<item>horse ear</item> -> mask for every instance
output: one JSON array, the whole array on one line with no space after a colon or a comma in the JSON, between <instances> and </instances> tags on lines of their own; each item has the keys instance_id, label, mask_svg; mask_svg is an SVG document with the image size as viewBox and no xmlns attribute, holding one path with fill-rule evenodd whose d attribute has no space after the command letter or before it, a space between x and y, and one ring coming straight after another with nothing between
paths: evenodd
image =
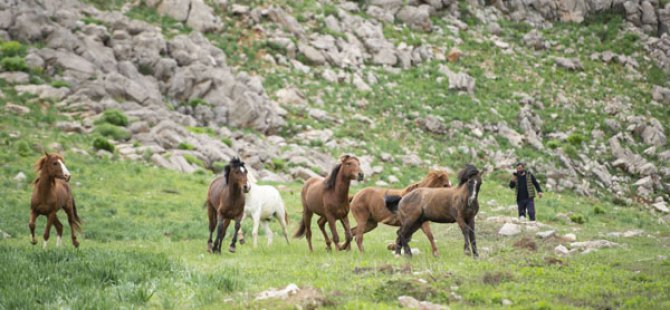
<instances>
[{"instance_id":1,"label":"horse ear","mask_svg":"<svg viewBox=\"0 0 670 310\"><path fill-rule=\"evenodd\" d=\"M343 154L345 155L340 156L340 162L342 163L344 162L352 156L348 154Z\"/></svg>"},{"instance_id":2,"label":"horse ear","mask_svg":"<svg viewBox=\"0 0 670 310\"><path fill-rule=\"evenodd\" d=\"M230 165L225 165L224 168L224 178L227 185L229 182L229 178L231 167Z\"/></svg>"}]
</instances>

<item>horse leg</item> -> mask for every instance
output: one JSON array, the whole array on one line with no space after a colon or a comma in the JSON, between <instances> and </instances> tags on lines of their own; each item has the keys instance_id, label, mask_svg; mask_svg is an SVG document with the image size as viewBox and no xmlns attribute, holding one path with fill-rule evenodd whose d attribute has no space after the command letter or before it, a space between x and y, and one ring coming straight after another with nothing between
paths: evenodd
<instances>
[{"instance_id":1,"label":"horse leg","mask_svg":"<svg viewBox=\"0 0 670 310\"><path fill-rule=\"evenodd\" d=\"M309 247L310 252L313 252L312 241L311 236L312 238L311 225L311 220L313 213L309 210L306 207L304 213L303 218L303 222L305 226L305 236L307 240L308 244L308 249Z\"/></svg>"},{"instance_id":2,"label":"horse leg","mask_svg":"<svg viewBox=\"0 0 670 310\"><path fill-rule=\"evenodd\" d=\"M79 243L76 236L76 219L74 213L73 208L64 208L65 211L68 219L68 223L70 227L71 233L71 237L73 245L76 249L77 247L78 249ZM55 221L58 221L57 217Z\"/></svg>"},{"instance_id":3,"label":"horse leg","mask_svg":"<svg viewBox=\"0 0 670 310\"><path fill-rule=\"evenodd\" d=\"M457 222L461 230L464 237L464 251L465 255L470 255L470 249L469 226L466 224L464 219L460 216L461 215L457 216Z\"/></svg>"},{"instance_id":4,"label":"horse leg","mask_svg":"<svg viewBox=\"0 0 670 310\"><path fill-rule=\"evenodd\" d=\"M340 222L341 222L345 232L345 245L347 246L343 246L340 250L348 250L351 248L347 245L349 245L353 239L350 224L348 218L349 217L345 217L340 220Z\"/></svg>"},{"instance_id":5,"label":"horse leg","mask_svg":"<svg viewBox=\"0 0 670 310\"><path fill-rule=\"evenodd\" d=\"M240 229L237 235L238 239L238 242L242 245L246 243L246 241L244 237L244 233L243 229ZM241 221L242 223L246 217L246 213L243 213Z\"/></svg>"},{"instance_id":6,"label":"horse leg","mask_svg":"<svg viewBox=\"0 0 670 310\"><path fill-rule=\"evenodd\" d=\"M212 252L215 253L221 253L221 247L223 239L225 236L225 232L227 228L230 223L230 219L225 219L224 220L222 216L217 216L217 233Z\"/></svg>"},{"instance_id":7,"label":"horse leg","mask_svg":"<svg viewBox=\"0 0 670 310\"><path fill-rule=\"evenodd\" d=\"M434 238L432 231L430 227L430 222L425 222L421 227L422 230L428 239L431 245L432 251L433 256L437 257L439 256L439 252L437 248L435 243Z\"/></svg>"},{"instance_id":8,"label":"horse leg","mask_svg":"<svg viewBox=\"0 0 670 310\"><path fill-rule=\"evenodd\" d=\"M208 204L208 209L209 229L208 250L209 254L213 252L212 236L215 229L217 227L216 210L209 205L209 202Z\"/></svg>"},{"instance_id":9,"label":"horse leg","mask_svg":"<svg viewBox=\"0 0 670 310\"><path fill-rule=\"evenodd\" d=\"M54 215L54 225L56 229L57 235L56 247L58 248L61 246L62 240L63 226L61 222L59 220L57 216L58 215Z\"/></svg>"},{"instance_id":10,"label":"horse leg","mask_svg":"<svg viewBox=\"0 0 670 310\"><path fill-rule=\"evenodd\" d=\"M366 220L365 224L360 224L363 222L359 222L354 232L355 233L355 237L358 249L362 254L364 251L363 242L364 234L372 230L376 227L378 223L373 221L370 221Z\"/></svg>"},{"instance_id":11,"label":"horse leg","mask_svg":"<svg viewBox=\"0 0 670 310\"><path fill-rule=\"evenodd\" d=\"M258 231L259 226L260 222L260 209L259 211L255 213L252 215L253 225L252 233L253 241L253 247L255 248L257 247Z\"/></svg>"},{"instance_id":12,"label":"horse leg","mask_svg":"<svg viewBox=\"0 0 670 310\"><path fill-rule=\"evenodd\" d=\"M283 233L284 236L287 242L288 245L289 243L289 241L287 227L286 218L283 216L286 216L286 213L283 214L285 215L281 215L276 213L275 216L278 219L282 229Z\"/></svg>"},{"instance_id":13,"label":"horse leg","mask_svg":"<svg viewBox=\"0 0 670 310\"><path fill-rule=\"evenodd\" d=\"M269 226L269 220L265 220L267 221L263 221L263 225L264 231L267 237L267 242L268 246L270 246L272 245L273 237L273 233Z\"/></svg>"},{"instance_id":14,"label":"horse leg","mask_svg":"<svg viewBox=\"0 0 670 310\"><path fill-rule=\"evenodd\" d=\"M47 222L44 233L43 237L44 239L43 248L45 248L46 250L47 246L48 240L50 236L50 231L52 223L53 224L55 216L55 211L52 211L47 217Z\"/></svg>"},{"instance_id":15,"label":"horse leg","mask_svg":"<svg viewBox=\"0 0 670 310\"><path fill-rule=\"evenodd\" d=\"M468 222L469 230L469 236L470 242L472 249L473 257L477 258L479 256L476 244L475 231L475 221L473 216Z\"/></svg>"},{"instance_id":16,"label":"horse leg","mask_svg":"<svg viewBox=\"0 0 670 310\"><path fill-rule=\"evenodd\" d=\"M318 225L324 236L324 237L326 244L327 247L326 247L329 252L332 250L331 245L331 241L325 229L325 225L327 221L325 217L320 217L318 221L317 220Z\"/></svg>"},{"instance_id":17,"label":"horse leg","mask_svg":"<svg viewBox=\"0 0 670 310\"><path fill-rule=\"evenodd\" d=\"M331 215L327 213L326 214L326 219L327 221L332 234L332 240L335 245L335 246L338 251L342 249L341 248L339 242L339 235L336 228L336 219Z\"/></svg>"},{"instance_id":18,"label":"horse leg","mask_svg":"<svg viewBox=\"0 0 670 310\"><path fill-rule=\"evenodd\" d=\"M417 221L412 222L411 225L404 226L404 230L402 235L403 237L403 250L405 251L405 255L409 257L413 256L412 255L411 250L409 243L411 240L413 234L424 224L417 220Z\"/></svg>"},{"instance_id":19,"label":"horse leg","mask_svg":"<svg viewBox=\"0 0 670 310\"><path fill-rule=\"evenodd\" d=\"M31 210L29 219L29 223L28 225L30 230L31 238L31 244L35 245L36 243L37 245L37 241L35 238L35 231L37 214L34 210Z\"/></svg>"},{"instance_id":20,"label":"horse leg","mask_svg":"<svg viewBox=\"0 0 670 310\"><path fill-rule=\"evenodd\" d=\"M241 227L241 222L242 216L239 216L239 217L235 219L235 227L234 225L235 230L234 232L232 241L229 248L229 252L234 253L236 249L237 235Z\"/></svg>"}]
</instances>

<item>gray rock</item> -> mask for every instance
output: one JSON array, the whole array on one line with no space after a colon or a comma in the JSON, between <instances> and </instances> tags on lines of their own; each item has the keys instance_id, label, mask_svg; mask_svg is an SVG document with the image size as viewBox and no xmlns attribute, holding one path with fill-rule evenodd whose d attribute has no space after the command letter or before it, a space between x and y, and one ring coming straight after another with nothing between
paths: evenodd
<instances>
[{"instance_id":1,"label":"gray rock","mask_svg":"<svg viewBox=\"0 0 670 310\"><path fill-rule=\"evenodd\" d=\"M536 236L541 239L546 239L551 237L555 235L556 231L554 230L548 230L550 231L544 231L538 232L537 231Z\"/></svg>"},{"instance_id":2,"label":"gray rock","mask_svg":"<svg viewBox=\"0 0 670 310\"><path fill-rule=\"evenodd\" d=\"M394 15L391 11L382 9L382 8L374 5L370 5L366 11L366 14L377 20L381 22L393 23L395 19Z\"/></svg>"},{"instance_id":3,"label":"gray rock","mask_svg":"<svg viewBox=\"0 0 670 310\"><path fill-rule=\"evenodd\" d=\"M578 58L571 58L557 57L554 59L556 64L560 67L574 71L581 70L583 70L583 66Z\"/></svg>"},{"instance_id":4,"label":"gray rock","mask_svg":"<svg viewBox=\"0 0 670 310\"><path fill-rule=\"evenodd\" d=\"M670 105L670 89L656 85L654 85L652 89L652 97L654 100L667 105Z\"/></svg>"},{"instance_id":5,"label":"gray rock","mask_svg":"<svg viewBox=\"0 0 670 310\"><path fill-rule=\"evenodd\" d=\"M576 241L576 235L572 233L569 233L562 236L563 239L568 242L572 242Z\"/></svg>"},{"instance_id":6,"label":"gray rock","mask_svg":"<svg viewBox=\"0 0 670 310\"><path fill-rule=\"evenodd\" d=\"M55 126L61 131L71 133L69 132L80 133L84 133L85 131L83 127L79 122L69 121L58 121Z\"/></svg>"},{"instance_id":7,"label":"gray rock","mask_svg":"<svg viewBox=\"0 0 670 310\"><path fill-rule=\"evenodd\" d=\"M418 30L429 31L432 27L432 23L430 19L430 9L423 7L416 7L408 5L399 10L396 14L396 18L397 18L412 28Z\"/></svg>"},{"instance_id":8,"label":"gray rock","mask_svg":"<svg viewBox=\"0 0 670 310\"><path fill-rule=\"evenodd\" d=\"M462 72L460 73L456 73L452 71L446 66L440 64L439 71L448 77L449 83L449 89L461 90L466 91L470 94L474 94L475 83L475 79L467 74Z\"/></svg>"},{"instance_id":9,"label":"gray rock","mask_svg":"<svg viewBox=\"0 0 670 310\"><path fill-rule=\"evenodd\" d=\"M301 54L305 56L308 61L312 64L317 65L323 65L326 63L326 59L322 53L310 45L306 43L302 42L298 42L298 50Z\"/></svg>"},{"instance_id":10,"label":"gray rock","mask_svg":"<svg viewBox=\"0 0 670 310\"><path fill-rule=\"evenodd\" d=\"M29 81L30 76L27 73L23 72L4 72L0 73L0 79L10 83L13 84L27 84Z\"/></svg>"},{"instance_id":11,"label":"gray rock","mask_svg":"<svg viewBox=\"0 0 670 310\"><path fill-rule=\"evenodd\" d=\"M395 52L391 49L383 49L373 56L373 62L374 64L383 65L387 65L391 66L395 65L398 61L398 59L395 54Z\"/></svg>"},{"instance_id":12,"label":"gray rock","mask_svg":"<svg viewBox=\"0 0 670 310\"><path fill-rule=\"evenodd\" d=\"M563 245L559 245L554 249L554 253L558 255L565 256L566 256L570 254L569 250Z\"/></svg>"},{"instance_id":13,"label":"gray rock","mask_svg":"<svg viewBox=\"0 0 670 310\"><path fill-rule=\"evenodd\" d=\"M29 108L24 106L18 105L11 103L6 103L4 107L4 110L20 115L24 115L30 112L30 110Z\"/></svg>"},{"instance_id":14,"label":"gray rock","mask_svg":"<svg viewBox=\"0 0 670 310\"><path fill-rule=\"evenodd\" d=\"M618 247L621 245L620 244L605 240L591 240L593 241L575 242L570 243L570 248L574 249L578 249L586 251L588 250L591 251L596 249L607 248Z\"/></svg>"},{"instance_id":15,"label":"gray rock","mask_svg":"<svg viewBox=\"0 0 670 310\"><path fill-rule=\"evenodd\" d=\"M661 201L653 204L651 205L658 211L664 213L670 213L670 209L668 207L666 202L665 201Z\"/></svg>"},{"instance_id":16,"label":"gray rock","mask_svg":"<svg viewBox=\"0 0 670 310\"><path fill-rule=\"evenodd\" d=\"M429 132L437 134L446 134L447 130L443 120L439 118L432 115L429 115L424 118L417 119L417 123L420 127Z\"/></svg>"},{"instance_id":17,"label":"gray rock","mask_svg":"<svg viewBox=\"0 0 670 310\"><path fill-rule=\"evenodd\" d=\"M30 93L37 95L39 98L44 99L50 98L58 100L61 100L67 96L70 90L66 88L55 88L49 85L20 85L15 87L15 89L19 94Z\"/></svg>"},{"instance_id":18,"label":"gray rock","mask_svg":"<svg viewBox=\"0 0 670 310\"><path fill-rule=\"evenodd\" d=\"M508 236L513 236L518 234L521 233L521 229L519 225L511 223L505 223L500 229L498 232L499 235Z\"/></svg>"},{"instance_id":19,"label":"gray rock","mask_svg":"<svg viewBox=\"0 0 670 310\"><path fill-rule=\"evenodd\" d=\"M405 308L425 310L448 310L449 307L437 304L432 303L427 301L419 301L413 297L409 296L399 296L398 300L401 306Z\"/></svg>"},{"instance_id":20,"label":"gray rock","mask_svg":"<svg viewBox=\"0 0 670 310\"><path fill-rule=\"evenodd\" d=\"M319 177L319 175L311 170L303 167L294 167L289 170L289 173L295 178L299 179L306 180L312 177Z\"/></svg>"},{"instance_id":21,"label":"gray rock","mask_svg":"<svg viewBox=\"0 0 670 310\"><path fill-rule=\"evenodd\" d=\"M423 164L423 162L419 156L416 154L413 153L403 156L402 161L404 165L408 166L412 166L414 167L419 166Z\"/></svg>"},{"instance_id":22,"label":"gray rock","mask_svg":"<svg viewBox=\"0 0 670 310\"><path fill-rule=\"evenodd\" d=\"M21 171L20 170L13 178L14 181L18 183L23 183L25 182L27 178L25 174Z\"/></svg>"}]
</instances>

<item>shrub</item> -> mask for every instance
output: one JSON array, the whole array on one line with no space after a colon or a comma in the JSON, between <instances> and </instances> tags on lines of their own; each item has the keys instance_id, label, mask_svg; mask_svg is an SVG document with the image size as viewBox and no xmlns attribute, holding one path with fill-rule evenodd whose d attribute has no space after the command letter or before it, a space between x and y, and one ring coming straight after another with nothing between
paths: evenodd
<instances>
[{"instance_id":1,"label":"shrub","mask_svg":"<svg viewBox=\"0 0 670 310\"><path fill-rule=\"evenodd\" d=\"M599 206L595 206L593 210L593 213L597 215L604 214L605 214L605 210L601 207Z\"/></svg>"},{"instance_id":2,"label":"shrub","mask_svg":"<svg viewBox=\"0 0 670 310\"><path fill-rule=\"evenodd\" d=\"M114 109L110 109L105 111L104 111L103 115L101 119L104 122L114 125L119 126L123 126L123 127L127 126L129 122L127 116L122 112L118 110Z\"/></svg>"},{"instance_id":3,"label":"shrub","mask_svg":"<svg viewBox=\"0 0 670 310\"><path fill-rule=\"evenodd\" d=\"M575 223L579 224L583 224L586 222L585 218L582 214L576 213L571 215L570 216L570 220Z\"/></svg>"},{"instance_id":4,"label":"shrub","mask_svg":"<svg viewBox=\"0 0 670 310\"><path fill-rule=\"evenodd\" d=\"M124 128L113 125L108 123L104 123L99 125L95 128L94 132L102 136L111 138L115 140L121 141L128 140L131 136L129 132Z\"/></svg>"},{"instance_id":5,"label":"shrub","mask_svg":"<svg viewBox=\"0 0 670 310\"><path fill-rule=\"evenodd\" d=\"M560 146L560 142L558 140L552 139L554 140L549 140L546 144L547 147L551 149L556 149Z\"/></svg>"},{"instance_id":6,"label":"shrub","mask_svg":"<svg viewBox=\"0 0 670 310\"><path fill-rule=\"evenodd\" d=\"M29 69L25 62L23 58L16 56L14 57L7 57L0 60L0 65L4 70L9 71L22 71L26 72L30 70Z\"/></svg>"},{"instance_id":7,"label":"shrub","mask_svg":"<svg viewBox=\"0 0 670 310\"><path fill-rule=\"evenodd\" d=\"M282 159L277 158L273 158L271 162L272 164L272 169L276 171L282 171L286 166L286 162Z\"/></svg>"},{"instance_id":8,"label":"shrub","mask_svg":"<svg viewBox=\"0 0 670 310\"><path fill-rule=\"evenodd\" d=\"M60 80L55 80L50 83L51 86L55 88L69 88L70 86L68 82Z\"/></svg>"},{"instance_id":9,"label":"shrub","mask_svg":"<svg viewBox=\"0 0 670 310\"><path fill-rule=\"evenodd\" d=\"M93 145L94 149L99 150L105 150L113 153L115 149L114 145L106 139L102 137L96 137L93 142Z\"/></svg>"},{"instance_id":10,"label":"shrub","mask_svg":"<svg viewBox=\"0 0 670 310\"><path fill-rule=\"evenodd\" d=\"M200 105L204 105L208 106L209 104L206 100L199 98L196 98L189 100L188 105L194 108Z\"/></svg>"},{"instance_id":11,"label":"shrub","mask_svg":"<svg viewBox=\"0 0 670 310\"><path fill-rule=\"evenodd\" d=\"M577 154L577 149L572 145L565 145L563 148L564 152L571 158L576 158L578 153Z\"/></svg>"},{"instance_id":12,"label":"shrub","mask_svg":"<svg viewBox=\"0 0 670 310\"><path fill-rule=\"evenodd\" d=\"M193 155L189 154L184 154L183 156L186 161L190 164L196 165L202 167L204 167L204 163L199 159Z\"/></svg>"},{"instance_id":13,"label":"shrub","mask_svg":"<svg viewBox=\"0 0 670 310\"><path fill-rule=\"evenodd\" d=\"M225 137L220 140L225 144L230 147L232 147L233 142L231 138L227 137Z\"/></svg>"},{"instance_id":14,"label":"shrub","mask_svg":"<svg viewBox=\"0 0 670 310\"><path fill-rule=\"evenodd\" d=\"M19 42L15 41L6 41L8 42L4 42L0 43L0 57L4 58L8 57L12 57L21 56L25 55L26 48Z\"/></svg>"},{"instance_id":15,"label":"shrub","mask_svg":"<svg viewBox=\"0 0 670 310\"><path fill-rule=\"evenodd\" d=\"M587 140L585 136L581 134L576 133L572 133L574 134L569 135L566 139L567 142L575 146L579 146L580 145L585 141Z\"/></svg>"},{"instance_id":16,"label":"shrub","mask_svg":"<svg viewBox=\"0 0 670 310\"><path fill-rule=\"evenodd\" d=\"M27 156L31 155L32 151L30 146L28 142L24 141L19 141L16 146L18 154L23 157L27 157Z\"/></svg>"},{"instance_id":17,"label":"shrub","mask_svg":"<svg viewBox=\"0 0 670 310\"><path fill-rule=\"evenodd\" d=\"M193 150L194 148L194 146L188 143L183 142L178 145L179 150L180 149L185 150Z\"/></svg>"}]
</instances>

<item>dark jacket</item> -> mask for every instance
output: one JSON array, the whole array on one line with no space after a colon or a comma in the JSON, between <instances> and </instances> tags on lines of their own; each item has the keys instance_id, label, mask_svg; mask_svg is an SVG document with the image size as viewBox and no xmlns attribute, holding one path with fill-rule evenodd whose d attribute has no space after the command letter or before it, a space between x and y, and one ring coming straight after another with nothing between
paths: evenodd
<instances>
[{"instance_id":1,"label":"dark jacket","mask_svg":"<svg viewBox=\"0 0 670 310\"><path fill-rule=\"evenodd\" d=\"M534 175L527 171L523 175L519 175L515 173L516 179L511 180L509 186L511 188L516 188L516 195L517 201L521 201L529 199L534 199L536 192L542 192L542 190ZM530 177L531 182L528 182L528 176Z\"/></svg>"}]
</instances>

